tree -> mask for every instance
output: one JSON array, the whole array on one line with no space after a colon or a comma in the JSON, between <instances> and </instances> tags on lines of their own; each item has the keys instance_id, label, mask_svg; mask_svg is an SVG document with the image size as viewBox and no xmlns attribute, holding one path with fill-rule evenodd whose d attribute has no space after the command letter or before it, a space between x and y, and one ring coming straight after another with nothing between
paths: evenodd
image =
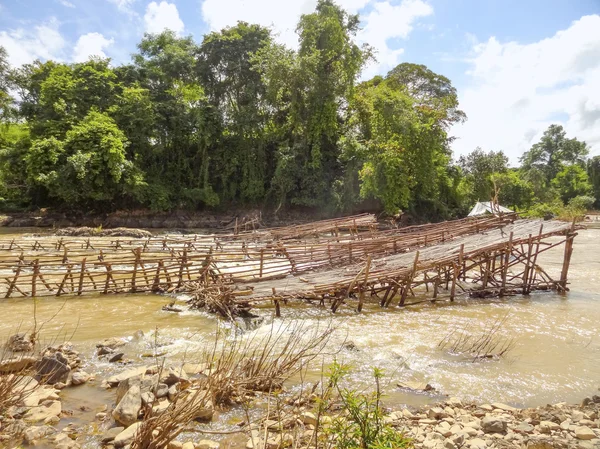
<instances>
[{"instance_id":1,"label":"tree","mask_svg":"<svg viewBox=\"0 0 600 449\"><path fill-rule=\"evenodd\" d=\"M535 169L544 174L546 184L549 185L554 177L562 170L564 165L572 165L576 164L585 167L585 159L589 151L585 142L578 141L576 138L568 139L562 126L558 125L550 125L543 135L540 141L532 146L530 150L524 153L520 160L523 170L527 172Z\"/></svg>"},{"instance_id":2,"label":"tree","mask_svg":"<svg viewBox=\"0 0 600 449\"><path fill-rule=\"evenodd\" d=\"M489 201L493 195L493 185L491 181L492 174L503 173L508 169L508 159L502 151L489 151L487 153L478 147L466 156L460 156L458 163L467 177L467 181L470 185L470 198L471 202L482 201Z\"/></svg>"},{"instance_id":3,"label":"tree","mask_svg":"<svg viewBox=\"0 0 600 449\"><path fill-rule=\"evenodd\" d=\"M354 41L359 25L358 16L348 14L330 0L319 0L314 13L302 15L297 28L300 44L296 63L290 66L291 88L292 95L288 119L289 127L279 147L278 163L275 172L293 178L289 181L274 179L276 185L289 187L291 191L280 192L281 197L291 194L291 203L296 205L329 207L332 203L332 184L343 175L339 159L340 151L338 143L341 136L344 120L344 108L349 102L361 69L371 55L367 47L360 48Z\"/></svg>"},{"instance_id":4,"label":"tree","mask_svg":"<svg viewBox=\"0 0 600 449\"><path fill-rule=\"evenodd\" d=\"M580 196L590 195L592 192L592 186L589 182L585 169L578 165L568 165L563 167L561 171L552 179L552 186L556 188L564 204L568 204L570 199Z\"/></svg>"},{"instance_id":5,"label":"tree","mask_svg":"<svg viewBox=\"0 0 600 449\"><path fill-rule=\"evenodd\" d=\"M401 63L393 69L387 74L386 79L392 88L403 88L415 101L415 105L420 108L428 108L436 111L441 115L437 118L443 126L447 128L453 124L466 121L466 114L458 108L458 98L456 90L452 85L449 79L428 69L425 65L421 65L408 63Z\"/></svg>"},{"instance_id":6,"label":"tree","mask_svg":"<svg viewBox=\"0 0 600 449\"><path fill-rule=\"evenodd\" d=\"M600 156L595 156L588 161L587 170L589 181L592 186L593 196L596 198L595 207L600 208Z\"/></svg>"},{"instance_id":7,"label":"tree","mask_svg":"<svg viewBox=\"0 0 600 449\"><path fill-rule=\"evenodd\" d=\"M246 202L258 202L264 197L265 189L268 184L268 159L272 157L272 149L269 145L266 126L268 114L265 96L265 87L260 73L254 69L253 60L254 55L272 42L270 29L240 21L236 26L206 35L199 49L199 74L209 102L218 111L222 136L214 150L213 165L217 174L215 187L227 194L226 200L240 199Z\"/></svg>"},{"instance_id":8,"label":"tree","mask_svg":"<svg viewBox=\"0 0 600 449\"><path fill-rule=\"evenodd\" d=\"M51 137L34 141L26 159L28 176L35 182L45 186L49 191L50 195L58 198L71 206L84 205L90 206L112 201L127 193L134 193L136 188L142 181L133 164L126 159L125 147L127 143L125 136L118 128L113 120L105 114L91 111L81 122L68 131L64 141Z\"/></svg>"},{"instance_id":9,"label":"tree","mask_svg":"<svg viewBox=\"0 0 600 449\"><path fill-rule=\"evenodd\" d=\"M10 94L10 89L11 85L10 78L10 67L8 61L8 55L4 47L0 46L0 126L2 127L8 123L12 118L14 114L13 104L14 100ZM3 132L0 128L0 139Z\"/></svg>"},{"instance_id":10,"label":"tree","mask_svg":"<svg viewBox=\"0 0 600 449\"><path fill-rule=\"evenodd\" d=\"M534 203L534 193L532 185L522 178L518 170L511 169L501 173L493 174L491 177L494 187L498 189L498 197L500 204L517 209L526 210Z\"/></svg>"}]
</instances>

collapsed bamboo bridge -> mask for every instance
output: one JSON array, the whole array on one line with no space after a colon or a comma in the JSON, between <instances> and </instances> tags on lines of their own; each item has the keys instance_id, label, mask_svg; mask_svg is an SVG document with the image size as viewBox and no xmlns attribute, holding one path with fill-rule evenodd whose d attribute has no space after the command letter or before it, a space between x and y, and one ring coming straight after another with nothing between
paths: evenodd
<instances>
[{"instance_id":1,"label":"collapsed bamboo bridge","mask_svg":"<svg viewBox=\"0 0 600 449\"><path fill-rule=\"evenodd\" d=\"M106 237L24 237L17 239L0 239L0 295L6 298L144 292L197 292L215 285L224 286L218 290L231 304L245 306L272 303L279 315L281 306L292 300L304 300L329 307L335 312L343 305L361 310L366 302L376 302L382 307L411 305L424 301L454 300L458 296L480 297L530 293L535 290L568 290L567 278L576 230L574 223L518 219L514 214L463 219L434 224L380 230L374 215L364 214L356 216L285 227L224 234L167 235L141 239ZM561 278L554 279L537 263L538 255L560 245L565 245Z\"/></svg>"}]
</instances>

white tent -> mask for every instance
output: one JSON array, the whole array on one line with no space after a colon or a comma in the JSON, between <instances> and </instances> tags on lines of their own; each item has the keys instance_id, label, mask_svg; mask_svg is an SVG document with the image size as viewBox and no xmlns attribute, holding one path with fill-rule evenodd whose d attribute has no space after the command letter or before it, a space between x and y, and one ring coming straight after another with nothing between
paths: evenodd
<instances>
[{"instance_id":1,"label":"white tent","mask_svg":"<svg viewBox=\"0 0 600 449\"><path fill-rule=\"evenodd\" d=\"M467 216L476 216L488 214L493 214L495 215L501 213L512 213L513 211L505 207L495 204L490 203L492 202L477 202L471 211Z\"/></svg>"}]
</instances>

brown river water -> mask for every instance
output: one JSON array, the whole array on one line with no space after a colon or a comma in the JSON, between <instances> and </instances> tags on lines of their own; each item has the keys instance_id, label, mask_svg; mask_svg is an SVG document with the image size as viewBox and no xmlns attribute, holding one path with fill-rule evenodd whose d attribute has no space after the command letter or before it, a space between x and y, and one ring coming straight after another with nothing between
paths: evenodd
<instances>
[{"instance_id":1,"label":"brown river water","mask_svg":"<svg viewBox=\"0 0 600 449\"><path fill-rule=\"evenodd\" d=\"M562 401L579 402L583 397L597 393L600 384L600 229L581 230L576 238L569 279L571 292L564 294L543 292L520 296L482 300L461 299L451 303L427 303L402 309L381 309L377 306L369 306L359 314L346 309L331 317L329 311L306 305L282 308L282 319L274 319L272 309L259 309L258 313L265 317L263 324L244 333L245 339L267 334L273 326L300 320L311 328L329 320L336 329L328 345L334 350L350 340L355 348L340 350L335 357L352 366L351 381L360 386L370 386L372 367L379 367L385 370L387 402L391 405L418 405L437 400L440 396L409 393L396 387L398 381L417 381L430 383L442 394L486 402L500 401L519 406L534 406ZM124 347L125 355L136 364L151 364L152 360L142 357L159 345L158 351L174 359L193 360L195 354L211 342L217 326L217 318L202 312L171 313L160 310L171 298L149 294L137 295L125 295L38 299L36 304L38 324L45 323L40 336L46 342L71 340L85 358L85 371L97 374L97 382L81 387L63 390L63 408L78 409L82 404L90 407L87 412L74 413L73 421L91 419L102 403L110 402L110 397L99 388L100 379L113 373L118 368L93 356L95 343L107 337L126 337L132 342ZM504 316L506 320L499 333L504 337L514 339L514 349L503 358L475 362L440 350L438 344L452 329L465 328L474 333L483 332ZM0 303L0 338L31 329L34 303L31 299L2 299ZM537 262L551 274L559 274L563 258L563 246L541 254ZM309 381L318 379L323 360L318 360L308 374ZM297 377L290 382L291 386L298 382ZM328 355L323 362L331 362Z\"/></svg>"}]
</instances>

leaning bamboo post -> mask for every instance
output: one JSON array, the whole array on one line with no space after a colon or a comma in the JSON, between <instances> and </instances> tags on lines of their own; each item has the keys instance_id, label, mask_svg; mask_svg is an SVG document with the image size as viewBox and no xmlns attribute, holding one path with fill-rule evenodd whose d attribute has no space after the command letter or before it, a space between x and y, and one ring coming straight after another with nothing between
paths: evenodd
<instances>
[{"instance_id":1,"label":"leaning bamboo post","mask_svg":"<svg viewBox=\"0 0 600 449\"><path fill-rule=\"evenodd\" d=\"M439 286L440 282L440 271L438 266L437 271L437 275L434 280L433 287L433 300L435 301L437 299Z\"/></svg>"},{"instance_id":2,"label":"leaning bamboo post","mask_svg":"<svg viewBox=\"0 0 600 449\"><path fill-rule=\"evenodd\" d=\"M506 289L506 281L508 269L509 262L512 251L513 232L511 231L508 242L506 252L504 256L504 261L502 269L502 285L500 291L499 296L504 296Z\"/></svg>"},{"instance_id":3,"label":"leaning bamboo post","mask_svg":"<svg viewBox=\"0 0 600 449\"><path fill-rule=\"evenodd\" d=\"M571 228L567 233L564 252L563 265L561 273L560 284L564 292L569 290L567 288L568 272L571 258L573 250L574 232L575 224L575 220L573 220L573 224Z\"/></svg>"},{"instance_id":4,"label":"leaning bamboo post","mask_svg":"<svg viewBox=\"0 0 600 449\"><path fill-rule=\"evenodd\" d=\"M529 293L531 290L532 285L535 280L537 258L539 253L539 249L543 231L543 222L540 226L539 235L538 233L536 249L534 254L530 272L531 272L530 278L528 281L528 289L527 293Z\"/></svg>"},{"instance_id":5,"label":"leaning bamboo post","mask_svg":"<svg viewBox=\"0 0 600 449\"><path fill-rule=\"evenodd\" d=\"M162 260L158 260L155 276L152 287L152 291L156 291L159 289L160 277L160 273L162 264Z\"/></svg>"},{"instance_id":6,"label":"leaning bamboo post","mask_svg":"<svg viewBox=\"0 0 600 449\"><path fill-rule=\"evenodd\" d=\"M365 292L365 288L367 283L370 271L371 263L371 255L368 256L366 267L365 270L365 275L362 287L361 287L359 295L359 301L357 309L359 313L360 312L362 311L364 299Z\"/></svg>"},{"instance_id":7,"label":"leaning bamboo post","mask_svg":"<svg viewBox=\"0 0 600 449\"><path fill-rule=\"evenodd\" d=\"M274 299L275 310L275 314L277 318L280 318L281 316L280 304L278 299ZM273 296L276 297L276 290L273 286L272 290Z\"/></svg>"},{"instance_id":8,"label":"leaning bamboo post","mask_svg":"<svg viewBox=\"0 0 600 449\"><path fill-rule=\"evenodd\" d=\"M179 273L178 275L179 277L177 284L177 288L180 288L183 280L183 273L184 269L187 264L187 248L185 245L183 249L183 254L181 259L181 263Z\"/></svg>"},{"instance_id":9,"label":"leaning bamboo post","mask_svg":"<svg viewBox=\"0 0 600 449\"><path fill-rule=\"evenodd\" d=\"M19 264L16 269L14 278L13 279L10 283L9 287L5 296L5 298L9 298L11 296L12 292L16 287L16 284L19 278L22 269L21 260L19 260ZM11 249L14 241L14 238L12 243L11 241Z\"/></svg>"},{"instance_id":10,"label":"leaning bamboo post","mask_svg":"<svg viewBox=\"0 0 600 449\"><path fill-rule=\"evenodd\" d=\"M528 243L528 251L525 263L525 266L523 274L523 281L522 294L524 295L528 294L528 285L529 279L530 265L532 254L533 247L532 234L529 234Z\"/></svg>"},{"instance_id":11,"label":"leaning bamboo post","mask_svg":"<svg viewBox=\"0 0 600 449\"><path fill-rule=\"evenodd\" d=\"M105 285L103 293L106 294L108 293L110 281L112 277L112 268L110 263L106 263L105 265L106 271L106 278Z\"/></svg>"},{"instance_id":12,"label":"leaning bamboo post","mask_svg":"<svg viewBox=\"0 0 600 449\"><path fill-rule=\"evenodd\" d=\"M457 278L459 274L459 267L456 263L452 262L452 270L453 268L452 277L452 281L450 291L450 301L454 301L455 297Z\"/></svg>"},{"instance_id":13,"label":"leaning bamboo post","mask_svg":"<svg viewBox=\"0 0 600 449\"><path fill-rule=\"evenodd\" d=\"M31 296L34 297L36 296L36 290L37 278L39 275L39 259L36 259L34 262L32 280L32 287Z\"/></svg>"},{"instance_id":14,"label":"leaning bamboo post","mask_svg":"<svg viewBox=\"0 0 600 449\"><path fill-rule=\"evenodd\" d=\"M406 284L402 291L401 300L400 298L399 306L404 306L407 295L410 288L410 284L411 284L416 272L419 258L419 251L417 250L415 254L415 256L412 269L408 276L406 280Z\"/></svg>"},{"instance_id":15,"label":"leaning bamboo post","mask_svg":"<svg viewBox=\"0 0 600 449\"><path fill-rule=\"evenodd\" d=\"M260 251L260 259L259 274L259 278L262 278L263 276L264 258L264 248L261 248Z\"/></svg>"},{"instance_id":16,"label":"leaning bamboo post","mask_svg":"<svg viewBox=\"0 0 600 449\"><path fill-rule=\"evenodd\" d=\"M85 273L86 259L87 258L83 258L81 264L81 269L79 278L78 289L78 295L81 295L83 290L83 281Z\"/></svg>"},{"instance_id":17,"label":"leaning bamboo post","mask_svg":"<svg viewBox=\"0 0 600 449\"><path fill-rule=\"evenodd\" d=\"M134 251L135 255L135 259L134 264L132 276L130 290L133 292L137 291L136 290L136 282L138 265L140 261L141 252L141 248L136 248Z\"/></svg>"}]
</instances>

